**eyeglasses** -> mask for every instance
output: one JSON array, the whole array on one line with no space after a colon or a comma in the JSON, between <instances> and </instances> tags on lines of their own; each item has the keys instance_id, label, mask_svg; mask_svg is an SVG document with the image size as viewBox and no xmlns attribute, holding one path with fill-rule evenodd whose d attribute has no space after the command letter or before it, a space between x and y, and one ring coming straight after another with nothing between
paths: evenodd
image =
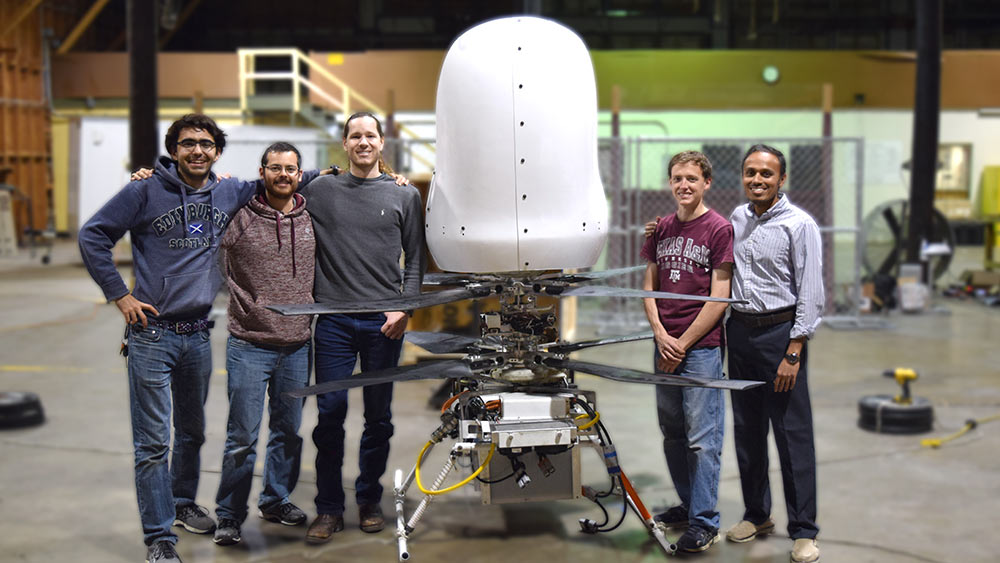
<instances>
[{"instance_id":1,"label":"eyeglasses","mask_svg":"<svg viewBox=\"0 0 1000 563\"><path fill-rule=\"evenodd\" d=\"M297 166L291 165L286 166L282 167L281 165L273 164L264 168L272 174L280 174L283 170L289 175L294 175L298 173L299 169Z\"/></svg>"},{"instance_id":2,"label":"eyeglasses","mask_svg":"<svg viewBox=\"0 0 1000 563\"><path fill-rule=\"evenodd\" d=\"M196 146L200 146L203 151L209 151L215 148L217 146L213 141L204 139L199 141L191 139L187 139L177 142L177 144L187 150L193 150Z\"/></svg>"}]
</instances>

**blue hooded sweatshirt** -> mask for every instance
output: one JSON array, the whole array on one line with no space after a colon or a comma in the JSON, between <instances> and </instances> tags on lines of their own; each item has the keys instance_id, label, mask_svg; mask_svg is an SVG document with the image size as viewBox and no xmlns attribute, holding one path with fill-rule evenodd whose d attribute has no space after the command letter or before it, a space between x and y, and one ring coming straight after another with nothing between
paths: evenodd
<instances>
[{"instance_id":1,"label":"blue hooded sweatshirt","mask_svg":"<svg viewBox=\"0 0 1000 563\"><path fill-rule=\"evenodd\" d=\"M244 182L234 178L220 179L212 171L205 186L199 189L187 185L178 175L177 162L162 155L158 160L152 178L129 183L106 203L79 231L79 244L86 268L110 302L126 295L129 291L113 262L111 249L127 232L131 233L132 254L136 283L132 292L136 299L154 306L160 314L151 318L168 321L188 321L206 318L222 282L217 262L217 254L222 235L235 213L249 201L262 185L260 181ZM302 185L316 177L319 171L311 170L303 174Z\"/></svg>"}]
</instances>

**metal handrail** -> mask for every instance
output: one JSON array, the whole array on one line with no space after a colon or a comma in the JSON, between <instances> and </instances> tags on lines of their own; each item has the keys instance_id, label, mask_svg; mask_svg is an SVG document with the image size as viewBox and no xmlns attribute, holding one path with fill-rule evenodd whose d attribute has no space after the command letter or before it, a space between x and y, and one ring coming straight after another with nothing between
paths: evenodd
<instances>
[{"instance_id":1,"label":"metal handrail","mask_svg":"<svg viewBox=\"0 0 1000 563\"><path fill-rule=\"evenodd\" d=\"M292 110L297 114L301 112L301 88L304 86L334 108L341 111L345 120L351 113L352 100L358 102L361 107L376 114L386 115L385 110L352 88L328 70L296 48L246 48L238 50L239 91L240 99L240 114L245 117L249 112L249 98L253 93L253 80L289 80L292 85ZM257 56L288 56L291 60L291 71L272 71L260 72L256 71L256 60ZM300 61L305 63L320 76L340 89L340 99L300 73ZM411 139L421 139L415 130L401 123L395 123L398 131ZM432 162L418 154L410 155L429 167L433 168ZM428 145L428 150L436 153L436 147Z\"/></svg>"},{"instance_id":2,"label":"metal handrail","mask_svg":"<svg viewBox=\"0 0 1000 563\"><path fill-rule=\"evenodd\" d=\"M302 84L334 107L343 112L345 119L350 113L352 99L358 102L364 108L377 114L385 115L385 111L369 99L356 91L321 65L309 58L300 50L293 48L246 48L238 50L241 112L248 112L248 99L252 89L252 81L257 79L270 80L288 80L292 82L293 101L295 112L300 110L299 96ZM288 56L291 60L291 70L284 72L256 72L255 61L257 56ZM341 95L339 100L314 82L302 76L299 71L299 62L304 62L311 69L340 89Z\"/></svg>"},{"instance_id":3,"label":"metal handrail","mask_svg":"<svg viewBox=\"0 0 1000 563\"><path fill-rule=\"evenodd\" d=\"M328 80L341 89L343 93L343 104L342 108L345 114L345 119L349 114L350 100L352 96L364 105L368 110L381 115L385 115L385 111L369 99L352 89L344 82L315 61L305 56L301 51L294 49L295 56L302 60L311 68L317 71L320 75ZM297 63L294 68L298 68Z\"/></svg>"}]
</instances>

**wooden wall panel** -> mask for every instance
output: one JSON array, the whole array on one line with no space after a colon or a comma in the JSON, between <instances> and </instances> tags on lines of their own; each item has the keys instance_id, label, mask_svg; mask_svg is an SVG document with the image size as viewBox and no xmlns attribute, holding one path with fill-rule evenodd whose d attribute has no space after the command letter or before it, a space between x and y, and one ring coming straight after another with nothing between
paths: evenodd
<instances>
[{"instance_id":1,"label":"wooden wall panel","mask_svg":"<svg viewBox=\"0 0 1000 563\"><path fill-rule=\"evenodd\" d=\"M47 227L49 216L51 184L49 168L50 162L50 134L49 113L44 91L42 27L42 7L36 7L17 23L15 27L0 38L0 168L9 170L6 182L17 187L22 197L15 197L15 222L19 236L23 241L25 229L43 230ZM26 4L21 0L0 0L0 22L12 22Z\"/></svg>"}]
</instances>

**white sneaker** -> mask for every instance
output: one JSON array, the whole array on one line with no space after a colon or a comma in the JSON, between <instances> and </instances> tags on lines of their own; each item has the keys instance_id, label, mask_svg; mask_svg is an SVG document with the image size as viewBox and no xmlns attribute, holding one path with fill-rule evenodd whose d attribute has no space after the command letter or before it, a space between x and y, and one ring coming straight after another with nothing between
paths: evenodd
<instances>
[{"instance_id":1,"label":"white sneaker","mask_svg":"<svg viewBox=\"0 0 1000 563\"><path fill-rule=\"evenodd\" d=\"M743 520L731 528L726 535L727 540L736 543L742 543L752 541L759 535L765 535L773 533L774 529L774 523L769 517L766 521L758 525L747 520Z\"/></svg>"},{"instance_id":2,"label":"white sneaker","mask_svg":"<svg viewBox=\"0 0 1000 563\"><path fill-rule=\"evenodd\" d=\"M801 538L795 540L790 556L791 561L795 563L813 563L819 561L820 553L815 539Z\"/></svg>"}]
</instances>

